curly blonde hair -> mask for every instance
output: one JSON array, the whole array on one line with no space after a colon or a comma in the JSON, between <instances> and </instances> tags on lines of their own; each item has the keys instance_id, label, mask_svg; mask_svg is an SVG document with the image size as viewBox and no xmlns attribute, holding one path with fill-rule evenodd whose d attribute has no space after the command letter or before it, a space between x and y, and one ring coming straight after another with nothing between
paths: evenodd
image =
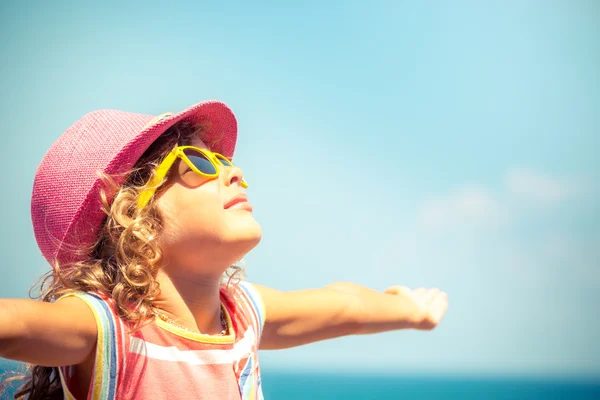
<instances>
[{"instance_id":1,"label":"curly blonde hair","mask_svg":"<svg viewBox=\"0 0 600 400\"><path fill-rule=\"evenodd\" d=\"M162 216L155 203L151 202L141 211L137 206L138 197L156 171L157 166L176 145L190 145L194 137L200 136L205 129L202 125L180 122L169 129L153 143L136 164L121 186L116 185L111 176L102 175L108 189L101 193L102 205L106 218L96 242L84 249L78 249L87 255L86 259L66 265L55 265L39 282L39 296L30 296L51 303L69 292L96 292L114 300L118 315L135 330L152 320L158 311L153 305L161 290L155 278L162 261L162 251L156 239L161 230ZM27 379L15 395L15 399L27 398L31 400L46 399L63 399L63 392L57 368L29 365L27 374L7 379L5 384L18 379ZM235 264L227 270L224 277L230 282L243 277L243 268ZM107 190L112 190L115 195L112 201L108 201ZM159 184L159 190L167 178Z\"/></svg>"}]
</instances>

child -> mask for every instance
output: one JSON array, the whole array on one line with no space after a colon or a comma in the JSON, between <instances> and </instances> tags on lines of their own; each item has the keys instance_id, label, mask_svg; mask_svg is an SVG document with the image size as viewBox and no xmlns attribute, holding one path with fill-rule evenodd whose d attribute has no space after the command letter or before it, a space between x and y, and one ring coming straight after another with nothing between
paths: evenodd
<instances>
[{"instance_id":1,"label":"child","mask_svg":"<svg viewBox=\"0 0 600 400\"><path fill-rule=\"evenodd\" d=\"M335 283L321 289L283 292L242 281L242 269L236 264L261 240L261 228L253 218L252 208L244 189L248 187L241 170L231 162L237 138L237 121L228 107L221 102L202 102L176 115L168 113L158 117L106 110L90 113L70 127L47 152L36 173L32 197L32 218L37 244L53 268L42 287L42 300L0 300L0 356L33 364L28 380L16 395L33 399L262 399L258 349L280 349L345 335L373 333L403 328L432 329L439 323L447 308L446 295L435 288L411 290L396 285L381 293L350 283Z\"/></svg>"}]
</instances>

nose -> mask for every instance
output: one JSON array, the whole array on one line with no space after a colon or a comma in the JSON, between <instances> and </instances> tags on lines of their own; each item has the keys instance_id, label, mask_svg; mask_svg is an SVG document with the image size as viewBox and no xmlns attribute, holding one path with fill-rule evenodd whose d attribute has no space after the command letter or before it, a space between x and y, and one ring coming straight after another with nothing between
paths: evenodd
<instances>
[{"instance_id":1,"label":"nose","mask_svg":"<svg viewBox=\"0 0 600 400\"><path fill-rule=\"evenodd\" d=\"M224 183L228 186L230 186L237 183L244 187L243 183L243 174L242 169L236 166L230 166L223 168L225 181Z\"/></svg>"}]
</instances>

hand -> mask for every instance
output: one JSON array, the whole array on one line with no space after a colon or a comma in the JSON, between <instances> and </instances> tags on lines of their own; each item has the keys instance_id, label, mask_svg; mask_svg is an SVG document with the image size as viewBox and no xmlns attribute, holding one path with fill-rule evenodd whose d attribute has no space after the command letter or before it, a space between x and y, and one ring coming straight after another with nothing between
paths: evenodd
<instances>
[{"instance_id":1,"label":"hand","mask_svg":"<svg viewBox=\"0 0 600 400\"><path fill-rule=\"evenodd\" d=\"M385 290L385 294L400 296L412 303L415 309L414 322L413 328L423 330L430 330L436 327L445 315L448 307L447 294L436 288L429 289L421 288L413 290L404 286L392 286Z\"/></svg>"}]
</instances>

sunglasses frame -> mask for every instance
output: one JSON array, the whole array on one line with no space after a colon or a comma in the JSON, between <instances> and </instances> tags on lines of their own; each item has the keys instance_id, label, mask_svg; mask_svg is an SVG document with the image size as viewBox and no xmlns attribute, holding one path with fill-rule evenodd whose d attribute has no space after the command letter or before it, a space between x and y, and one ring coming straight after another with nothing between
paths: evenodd
<instances>
[{"instance_id":1,"label":"sunglasses frame","mask_svg":"<svg viewBox=\"0 0 600 400\"><path fill-rule=\"evenodd\" d=\"M177 159L181 159L194 172L203 177L214 179L220 175L220 167L233 167L234 165L229 159L221 154L193 146L176 146L164 159L157 168L155 173L138 197L138 207L140 210L146 207L153 195L169 172L171 168ZM211 163L215 170L215 173L211 174L204 173L197 168L184 152L189 149L196 151L202 154ZM243 188L247 188L248 185L243 179L240 184ZM231 165L225 165L220 161L220 157L228 162Z\"/></svg>"}]
</instances>

